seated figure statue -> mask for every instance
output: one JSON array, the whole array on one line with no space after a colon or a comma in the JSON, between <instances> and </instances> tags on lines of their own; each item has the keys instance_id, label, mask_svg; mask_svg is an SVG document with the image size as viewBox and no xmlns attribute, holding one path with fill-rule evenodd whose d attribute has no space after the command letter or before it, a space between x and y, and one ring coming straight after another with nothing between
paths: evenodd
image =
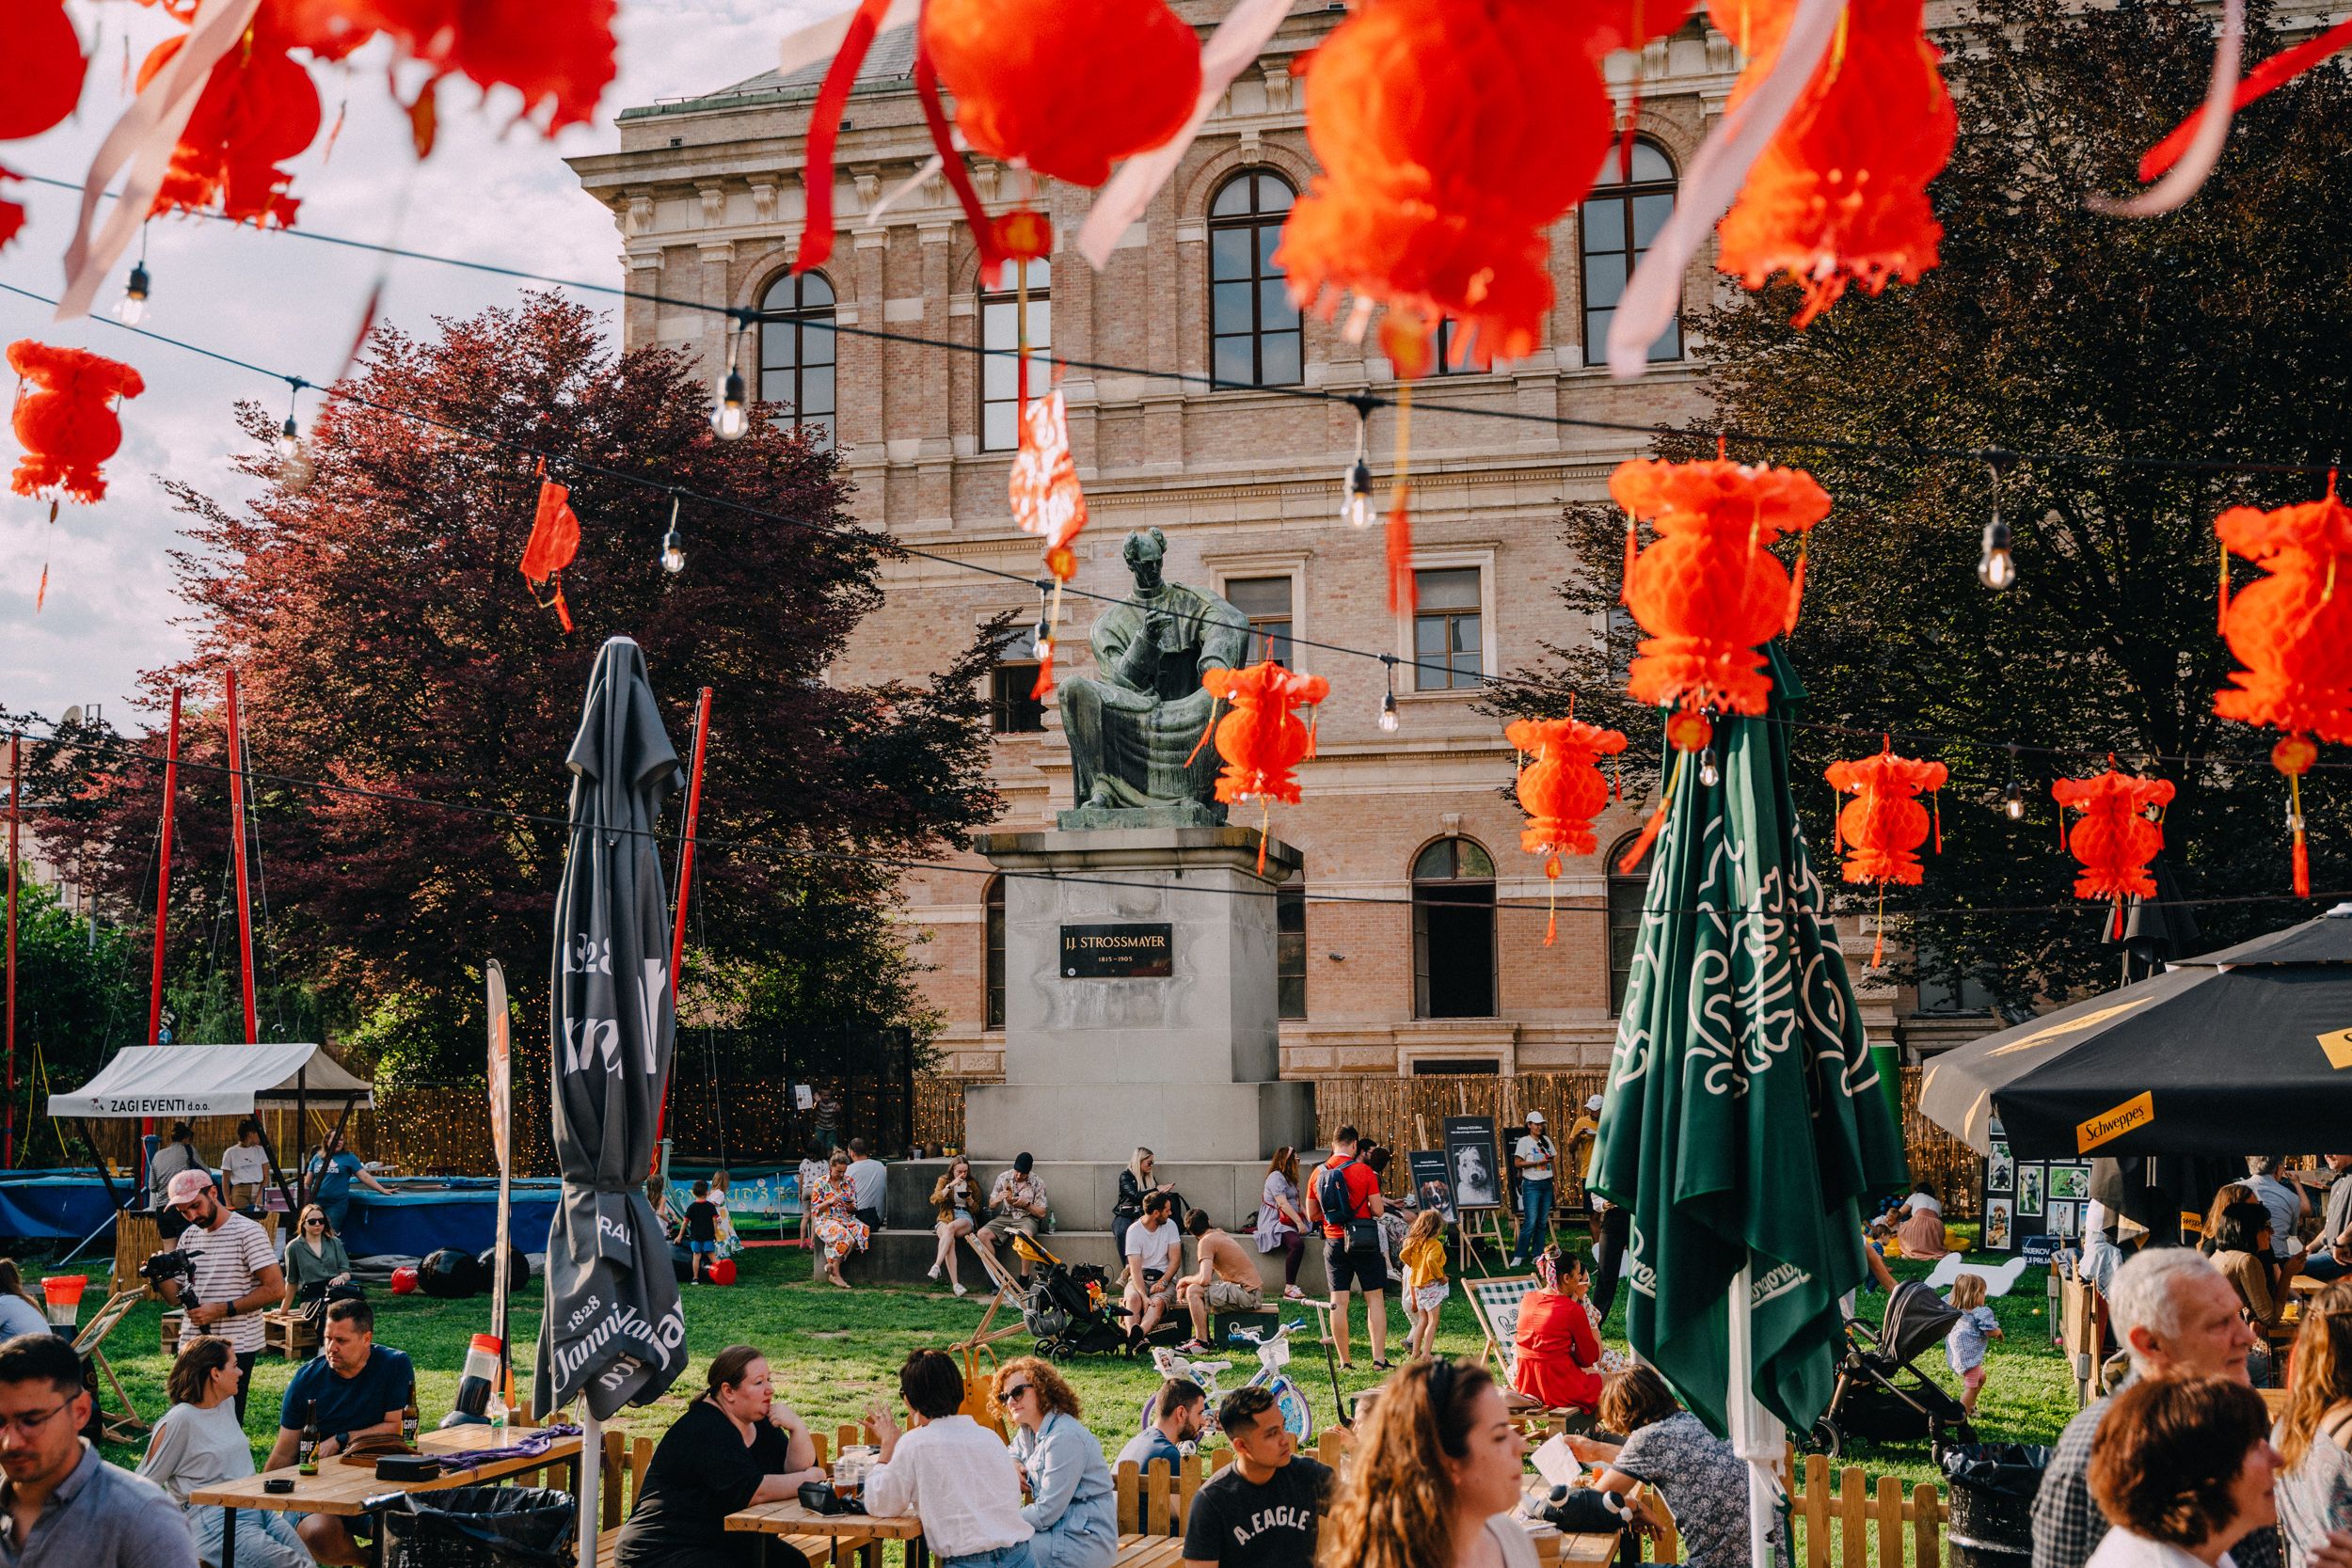
<instances>
[{"instance_id":1,"label":"seated figure statue","mask_svg":"<svg viewBox=\"0 0 2352 1568\"><path fill-rule=\"evenodd\" d=\"M1220 760L1214 745L1200 745L1213 700L1200 684L1204 670L1235 667L1246 660L1250 628L1243 612L1215 594L1165 580L1161 573L1168 542L1162 530L1154 528L1128 535L1122 553L1136 582L1134 594L1097 619L1090 635L1096 673L1061 680L1057 699L1073 757L1074 810L1059 814L1063 829L1136 826L1215 826L1225 822L1225 807L1212 797Z\"/></svg>"}]
</instances>

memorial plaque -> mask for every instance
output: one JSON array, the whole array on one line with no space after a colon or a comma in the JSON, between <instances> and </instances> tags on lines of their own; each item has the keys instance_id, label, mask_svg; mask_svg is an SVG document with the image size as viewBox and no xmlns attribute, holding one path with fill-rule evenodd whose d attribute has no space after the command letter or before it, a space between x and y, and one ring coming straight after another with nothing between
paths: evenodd
<instances>
[{"instance_id":1,"label":"memorial plaque","mask_svg":"<svg viewBox=\"0 0 2352 1568\"><path fill-rule=\"evenodd\" d=\"M1063 925L1060 928L1061 974L1068 978L1169 978L1173 971L1172 926L1166 923Z\"/></svg>"}]
</instances>

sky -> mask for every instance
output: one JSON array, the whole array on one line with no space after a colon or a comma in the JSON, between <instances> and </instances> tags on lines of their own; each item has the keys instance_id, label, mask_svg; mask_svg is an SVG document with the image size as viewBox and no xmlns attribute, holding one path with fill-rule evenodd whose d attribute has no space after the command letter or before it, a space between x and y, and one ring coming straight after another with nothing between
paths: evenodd
<instances>
[{"instance_id":1,"label":"sky","mask_svg":"<svg viewBox=\"0 0 2352 1568\"><path fill-rule=\"evenodd\" d=\"M407 119L385 88L389 48L378 40L342 67L312 67L327 124L348 104L341 135L290 164L299 228L613 285L621 282L620 239L611 212L580 191L564 157L617 150L616 113L658 99L708 92L764 70L781 35L837 5L821 0L622 0L619 72L591 125L571 127L551 142L514 120L519 99L502 88L483 104L468 83L444 83L437 147L422 166L412 155ZM147 391L123 405L124 446L106 466L109 493L97 506L64 505L53 531L45 505L0 490L0 706L55 717L69 705L99 704L120 728L135 728L138 673L181 657L192 642L170 562L182 521L160 484L168 476L227 499L250 493L230 460L245 440L232 417L239 400L257 400L282 418L286 387L120 331L109 314L122 293L119 276L103 285L91 319L57 325L48 308L0 293L0 343L24 337L87 348L136 366ZM146 246L153 288L143 326L320 383L338 371L379 263L374 256L184 215L151 223ZM123 68L179 29L156 8L112 0L68 0L92 60L76 117L40 137L0 144L0 164L21 173L80 181L98 144L127 104ZM514 281L417 261L392 261L378 316L410 331L516 299ZM4 187L30 214L25 228L0 255L0 281L55 297L78 201L77 194L21 183ZM38 614L34 603L44 558L50 565L48 594ZM14 465L14 436L0 427L0 463ZM613 323L612 301L583 295Z\"/></svg>"}]
</instances>

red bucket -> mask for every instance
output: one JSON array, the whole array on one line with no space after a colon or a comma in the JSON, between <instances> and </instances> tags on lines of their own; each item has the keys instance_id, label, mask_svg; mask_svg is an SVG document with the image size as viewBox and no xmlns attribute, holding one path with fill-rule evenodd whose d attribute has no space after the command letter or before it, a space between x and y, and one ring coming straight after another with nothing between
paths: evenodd
<instances>
[{"instance_id":1,"label":"red bucket","mask_svg":"<svg viewBox=\"0 0 2352 1568\"><path fill-rule=\"evenodd\" d=\"M47 1276L42 1279L41 1286L46 1304L47 1317L53 1326L73 1327L78 1322L78 1305L87 1282L87 1275Z\"/></svg>"}]
</instances>

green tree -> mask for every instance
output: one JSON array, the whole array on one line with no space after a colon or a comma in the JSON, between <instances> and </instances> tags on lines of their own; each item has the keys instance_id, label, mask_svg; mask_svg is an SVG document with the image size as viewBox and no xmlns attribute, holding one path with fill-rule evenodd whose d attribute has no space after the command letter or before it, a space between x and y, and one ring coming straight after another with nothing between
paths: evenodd
<instances>
[{"instance_id":1,"label":"green tree","mask_svg":"<svg viewBox=\"0 0 2352 1568\"><path fill-rule=\"evenodd\" d=\"M1899 750L1949 763L1942 858L1930 857L1924 888L1887 900L1933 973L1972 973L2011 1005L2113 982L2117 966L2101 907L2069 906L2074 863L2059 847L2051 777L2098 771L2107 756L2174 780L2181 792L2165 821L2168 856L2210 946L2316 912L2287 900L2286 786L2265 761L2274 736L2217 720L2211 699L2234 664L2217 634L2215 515L2233 503L2276 506L2318 496L2319 474L2258 472L2264 465L2332 466L2343 457L2352 373L2352 208L2328 198L2352 163L2352 71L2325 67L2247 111L2207 188L2182 212L2147 221L2104 217L2085 208L2085 195L2131 191L2138 154L2199 104L2214 48L2210 14L2180 0L2085 8L2056 0L1989 0L1942 42L1962 123L1957 151L1931 193L1944 230L1941 264L1916 286L1850 295L1806 331L1793 331L1794 287L1732 294L1704 321L1713 391L1733 458L1809 467L1836 500L1813 536L1805 604L1789 652L1812 698L1792 738L1813 842L1829 844L1827 762L1873 751L1888 731ZM1562 641L1510 700L1556 710L1572 686L1652 748L1658 721L1612 701L1637 633L1620 621L1606 641ZM2352 888L2352 776L2337 755L2305 781L2317 891ZM1566 536L1598 571L1564 588L1565 602L1597 626L1615 602L1624 520L1604 507L1570 511ZM2014 531L2018 585L1994 594L1975 580L1980 534L1996 502ZM1912 453L1913 446L2075 453L2003 463ZM2247 58L2259 61L2282 44L2262 3L2249 8ZM1713 455L1716 429L1661 443L1666 456ZM2010 777L2024 784L2028 815L2013 825L1997 809ZM1770 446L1739 433L1806 438Z\"/></svg>"},{"instance_id":2,"label":"green tree","mask_svg":"<svg viewBox=\"0 0 2352 1568\"><path fill-rule=\"evenodd\" d=\"M17 943L16 1118L19 1164L41 1163L68 1154L50 1123L36 1116L49 1089L77 1087L103 1060L102 1043L110 1037L135 1039L144 1027L147 1000L144 943L120 927L79 918L61 905L55 889L20 875ZM87 1157L76 1149L71 1157L77 1162Z\"/></svg>"}]
</instances>

